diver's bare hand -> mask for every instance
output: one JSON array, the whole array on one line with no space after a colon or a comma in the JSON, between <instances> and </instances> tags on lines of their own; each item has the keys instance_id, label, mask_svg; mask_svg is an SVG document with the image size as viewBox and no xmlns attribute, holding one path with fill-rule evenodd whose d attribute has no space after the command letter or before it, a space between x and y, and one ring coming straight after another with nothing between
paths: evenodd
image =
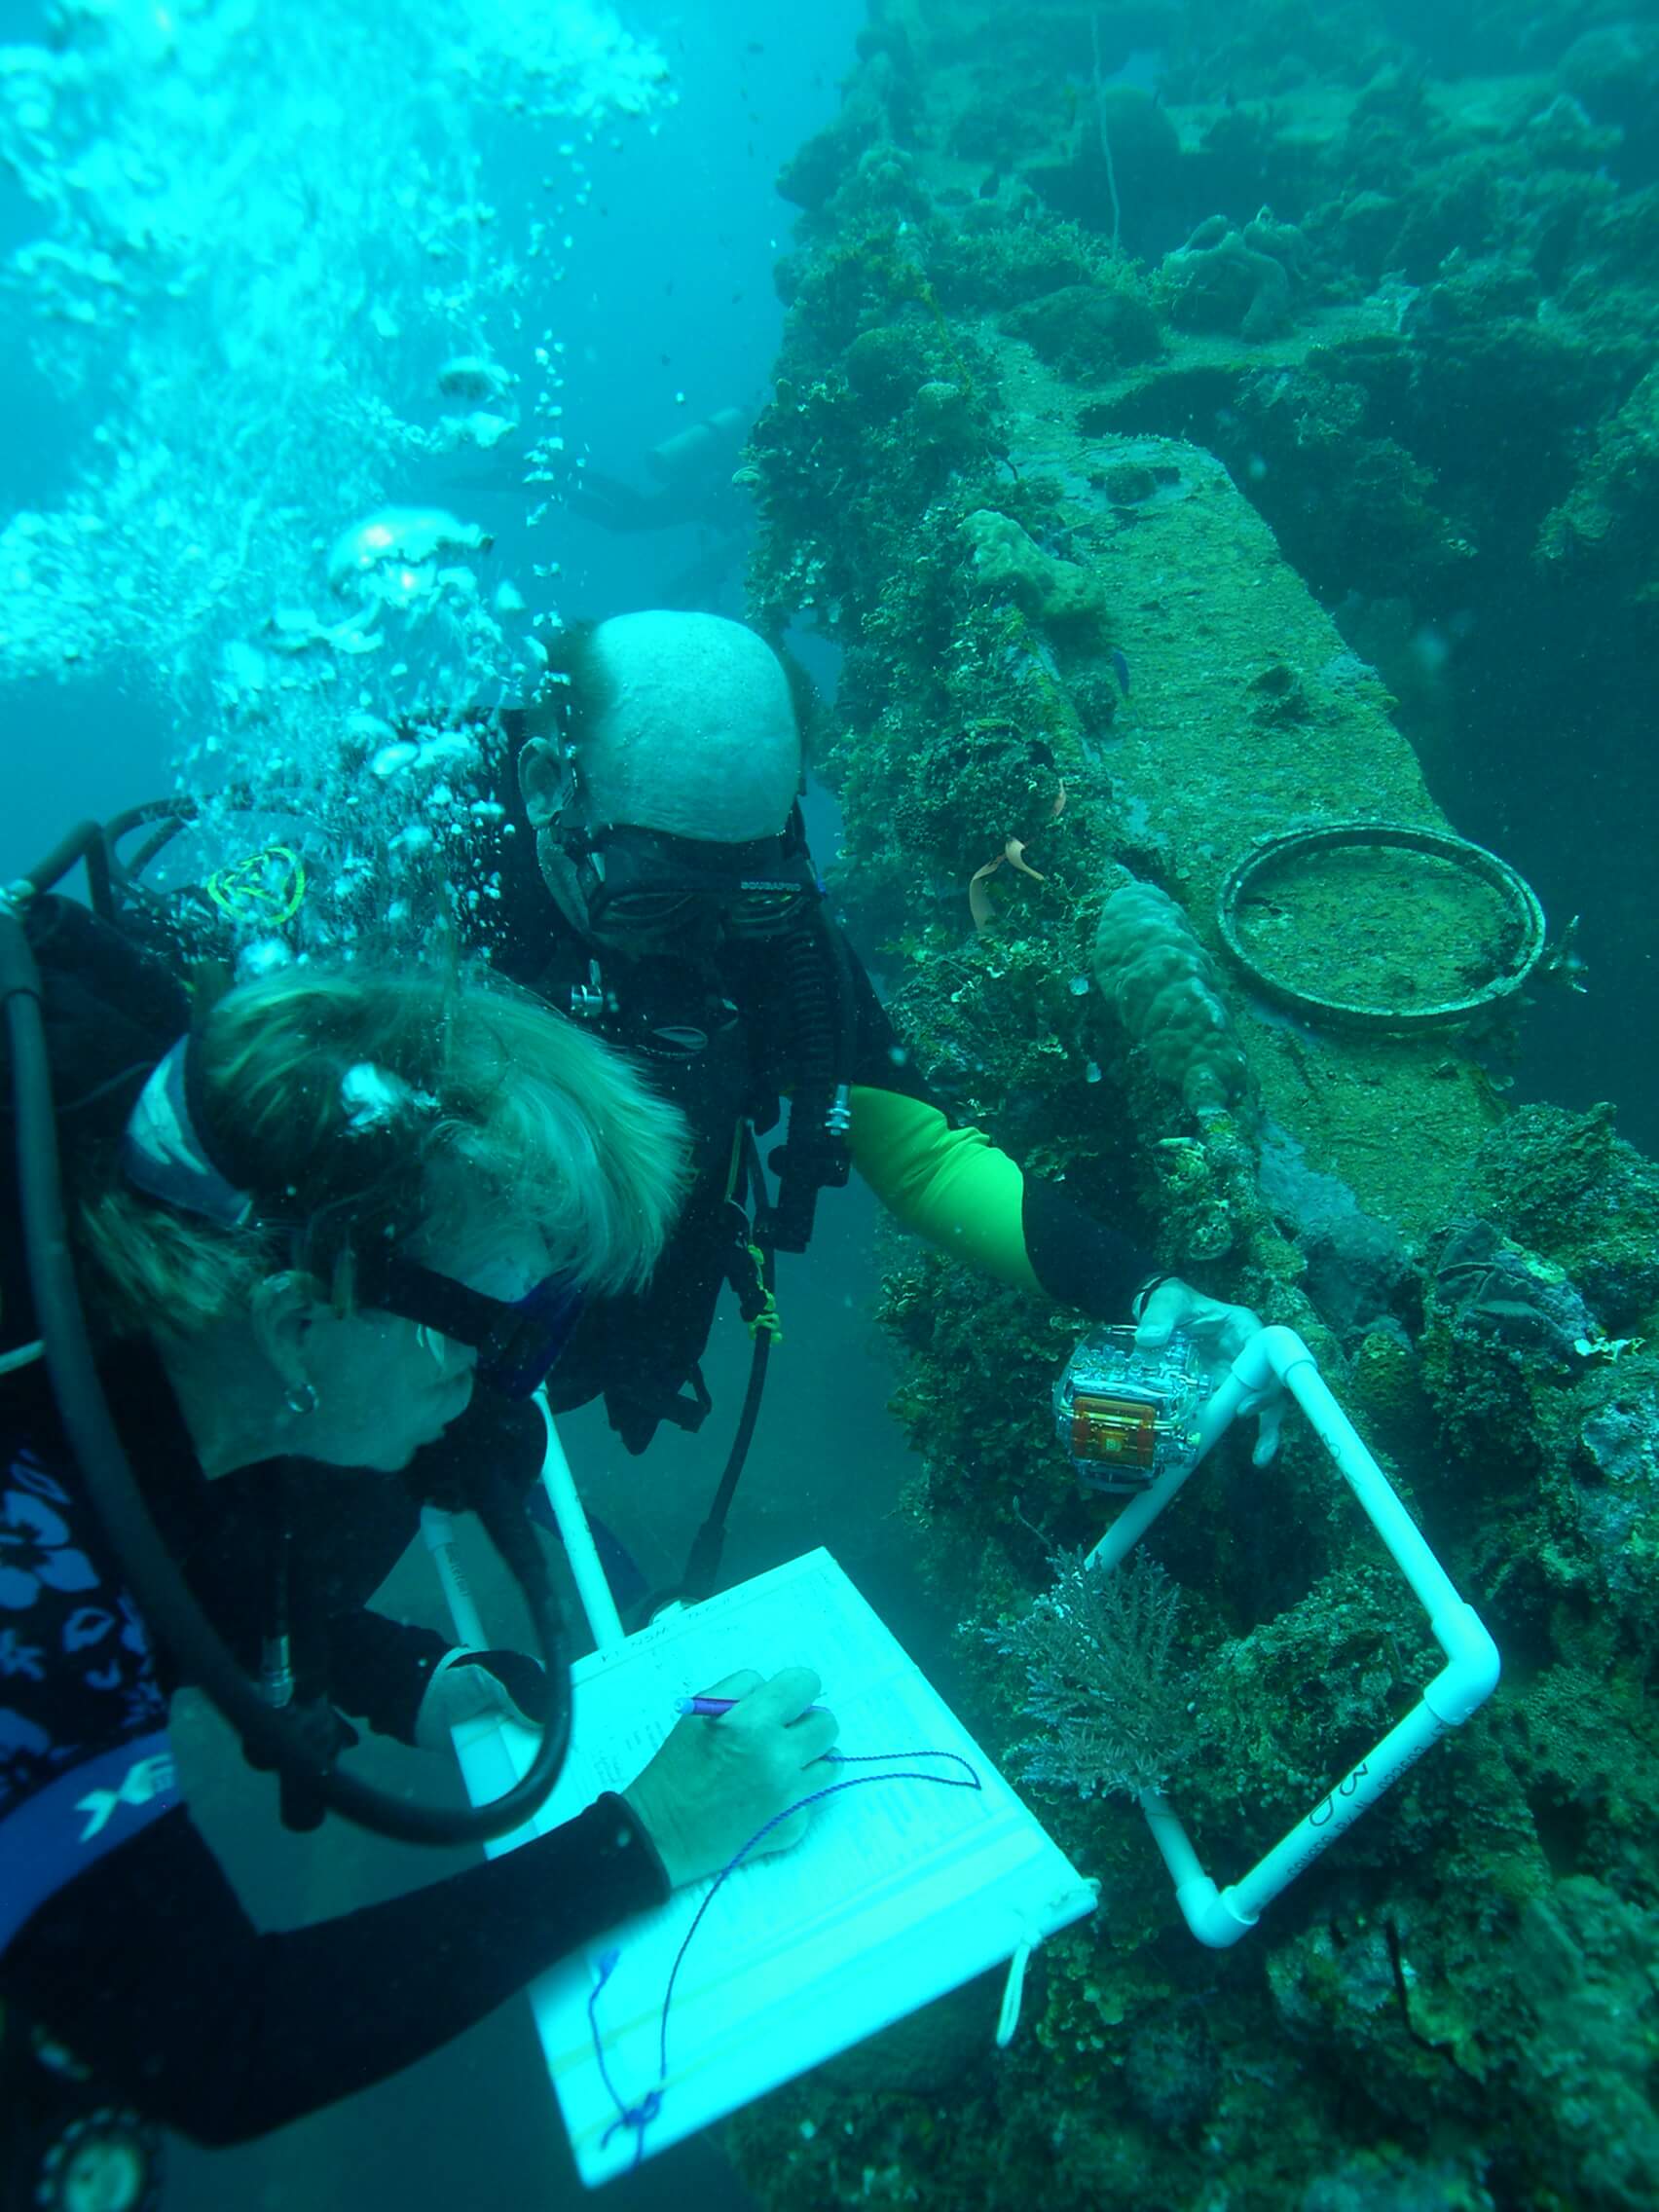
<instances>
[{"instance_id":1,"label":"diver's bare hand","mask_svg":"<svg viewBox=\"0 0 1659 2212\"><path fill-rule=\"evenodd\" d=\"M831 1713L812 1708L822 1686L818 1676L805 1667L791 1667L767 1679L746 1669L700 1694L736 1700L728 1714L715 1717L685 1716L624 1795L662 1859L675 1889L719 1871L755 1833L795 1800L823 1786L830 1769L811 1771L834 1743L839 1727ZM756 1847L759 1854L787 1849L804 1834L809 1816L803 1810L770 1830Z\"/></svg>"}]
</instances>

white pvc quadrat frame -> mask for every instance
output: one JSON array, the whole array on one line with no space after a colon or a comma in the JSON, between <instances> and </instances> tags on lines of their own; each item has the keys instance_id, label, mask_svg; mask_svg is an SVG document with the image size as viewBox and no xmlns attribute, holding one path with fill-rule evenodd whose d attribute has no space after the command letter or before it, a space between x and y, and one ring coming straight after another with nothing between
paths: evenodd
<instances>
[{"instance_id":1,"label":"white pvc quadrat frame","mask_svg":"<svg viewBox=\"0 0 1659 2212\"><path fill-rule=\"evenodd\" d=\"M1271 1326L1252 1338L1201 1410L1198 1449L1130 1502L1088 1557L1088 1566L1107 1570L1121 1562L1233 1420L1278 1382L1291 1391L1424 1608L1448 1664L1424 1688L1417 1705L1241 1878L1222 1891L1204 1871L1177 1815L1161 1791L1146 1789L1138 1796L1156 1843L1175 1883L1177 1900L1195 1936L1214 1948L1230 1947L1255 1924L1264 1908L1450 1729L1460 1724L1491 1695L1500 1676L1499 1652L1482 1622L1459 1595L1320 1375L1310 1350L1290 1329Z\"/></svg>"}]
</instances>

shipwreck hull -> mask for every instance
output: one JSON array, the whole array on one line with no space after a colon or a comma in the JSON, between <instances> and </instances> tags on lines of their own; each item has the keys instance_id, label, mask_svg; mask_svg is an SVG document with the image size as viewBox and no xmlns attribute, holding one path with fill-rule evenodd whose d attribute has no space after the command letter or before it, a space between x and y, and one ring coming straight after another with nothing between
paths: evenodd
<instances>
[{"instance_id":1,"label":"shipwreck hull","mask_svg":"<svg viewBox=\"0 0 1659 2212\"><path fill-rule=\"evenodd\" d=\"M926 1076L950 1105L1204 1287L1300 1330L1505 1655L1506 1685L1222 1959L1186 1936L1133 1807L1039 1792L1044 1819L1105 1891L1097 1920L1050 1947L1014 2047L964 2067L959 2014L939 2024L940 2065L906 2052L783 2092L733 2129L745 2173L768 2205L1105 2206L1640 2205L1659 2201L1650 2071L1659 1942L1653 1602L1659 1488L1659 1180L1610 1118L1508 1103L1500 1070L1517 1002L1497 988L1491 1019L1411 1025L1447 989L1493 985L1512 947L1437 900L1446 884L1382 871L1286 912L1330 930L1330 975L1359 976L1400 1019L1333 1024L1254 990L1225 953L1217 907L1230 871L1261 839L1330 822L1447 829L1419 758L1446 736L1430 702L1402 700L1328 609L1342 561L1407 581L1466 558L1427 462L1379 435L1367 409L1409 385L1423 339L1366 252L1377 210L1338 178L1364 112L1351 86L1168 111L1107 79L1118 44L1153 43L1167 12L961 5L876 8L840 120L785 173L804 219L780 279L791 309L777 385L744 465L763 517L752 608L769 628L804 616L844 650L840 699L819 761L847 813L835 892ZM1181 1801L1218 1872L1248 1863L1408 1704L1436 1663L1383 1559L1295 1424L1274 1468L1209 1467L1149 1541L1183 1587L1205 1716L1182 1769ZM1099 1533L1103 1503L1080 1498L1051 1433L1048 1392L1082 1317L1049 1310L896 1240L883 1304L904 1362L898 1406L918 1451L910 1502L917 1557L977 1670L976 1726L999 1752L1029 1731L979 1630L1030 1604L1055 1551ZM1256 213L1264 176L1338 212L1301 227ZM1137 995L1121 980L1137 963L1169 986ZM1298 946L1314 996L1324 954Z\"/></svg>"}]
</instances>

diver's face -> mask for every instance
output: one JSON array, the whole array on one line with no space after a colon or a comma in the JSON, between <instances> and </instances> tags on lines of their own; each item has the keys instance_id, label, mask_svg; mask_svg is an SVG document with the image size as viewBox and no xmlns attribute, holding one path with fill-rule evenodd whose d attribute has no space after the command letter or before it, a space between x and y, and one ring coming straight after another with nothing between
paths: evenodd
<instances>
[{"instance_id":1,"label":"diver's face","mask_svg":"<svg viewBox=\"0 0 1659 2212\"><path fill-rule=\"evenodd\" d=\"M603 913L597 920L590 914L575 868L553 830L537 830L537 856L543 879L559 913L581 940L599 951L630 961L668 958L703 964L717 956L724 940L721 914L695 901L671 904L659 915L632 918L623 926L609 926Z\"/></svg>"},{"instance_id":2,"label":"diver's face","mask_svg":"<svg viewBox=\"0 0 1659 2212\"><path fill-rule=\"evenodd\" d=\"M402 1469L466 1409L473 1392L478 1352L402 1317L370 1309L343 1315L320 1304L308 1316L304 1367L318 1403L295 1442L307 1456L330 1464L390 1472ZM451 1198L433 1224L400 1247L410 1259L498 1300L517 1301L555 1271L553 1259L541 1235L505 1216L500 1207Z\"/></svg>"},{"instance_id":3,"label":"diver's face","mask_svg":"<svg viewBox=\"0 0 1659 2212\"><path fill-rule=\"evenodd\" d=\"M475 1351L435 1338L401 1317L370 1310L341 1315L320 1306L309 1320L305 1345L306 1372L318 1403L293 1440L306 1456L330 1465L399 1471L467 1407L472 1394Z\"/></svg>"},{"instance_id":4,"label":"diver's face","mask_svg":"<svg viewBox=\"0 0 1659 2212\"><path fill-rule=\"evenodd\" d=\"M672 959L697 966L717 962L727 940L726 919L719 906L687 901L680 914L645 922L631 921L625 926L608 926L604 919L588 928L588 942L627 960Z\"/></svg>"}]
</instances>

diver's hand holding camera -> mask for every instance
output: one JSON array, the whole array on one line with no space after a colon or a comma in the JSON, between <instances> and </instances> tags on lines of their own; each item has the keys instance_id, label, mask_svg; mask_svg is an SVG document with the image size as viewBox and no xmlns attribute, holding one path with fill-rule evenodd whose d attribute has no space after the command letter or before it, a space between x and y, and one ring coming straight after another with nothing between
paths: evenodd
<instances>
[{"instance_id":1,"label":"diver's hand holding camera","mask_svg":"<svg viewBox=\"0 0 1659 2212\"><path fill-rule=\"evenodd\" d=\"M763 1825L821 1785L811 1770L834 1745L839 1727L832 1714L813 1706L822 1684L810 1668L791 1667L766 1679L753 1670L743 1670L712 1687L708 1695L736 1701L719 1717L687 1716L678 1724L655 1756L623 1795L655 1846L675 1889L719 1872ZM809 1816L803 1810L769 1831L755 1847L761 1854L787 1850L805 1833Z\"/></svg>"},{"instance_id":2,"label":"diver's hand holding camera","mask_svg":"<svg viewBox=\"0 0 1659 2212\"><path fill-rule=\"evenodd\" d=\"M1207 1375L1212 1383L1218 1381L1264 1324L1252 1309L1212 1299L1176 1276L1159 1280L1145 1295L1136 1317L1134 1349L1143 1355L1161 1350L1179 1335L1191 1345L1195 1368ZM1269 1463L1277 1452L1284 1408L1284 1393L1277 1387L1244 1403L1241 1412L1258 1416L1258 1434L1251 1460L1259 1466Z\"/></svg>"}]
</instances>

